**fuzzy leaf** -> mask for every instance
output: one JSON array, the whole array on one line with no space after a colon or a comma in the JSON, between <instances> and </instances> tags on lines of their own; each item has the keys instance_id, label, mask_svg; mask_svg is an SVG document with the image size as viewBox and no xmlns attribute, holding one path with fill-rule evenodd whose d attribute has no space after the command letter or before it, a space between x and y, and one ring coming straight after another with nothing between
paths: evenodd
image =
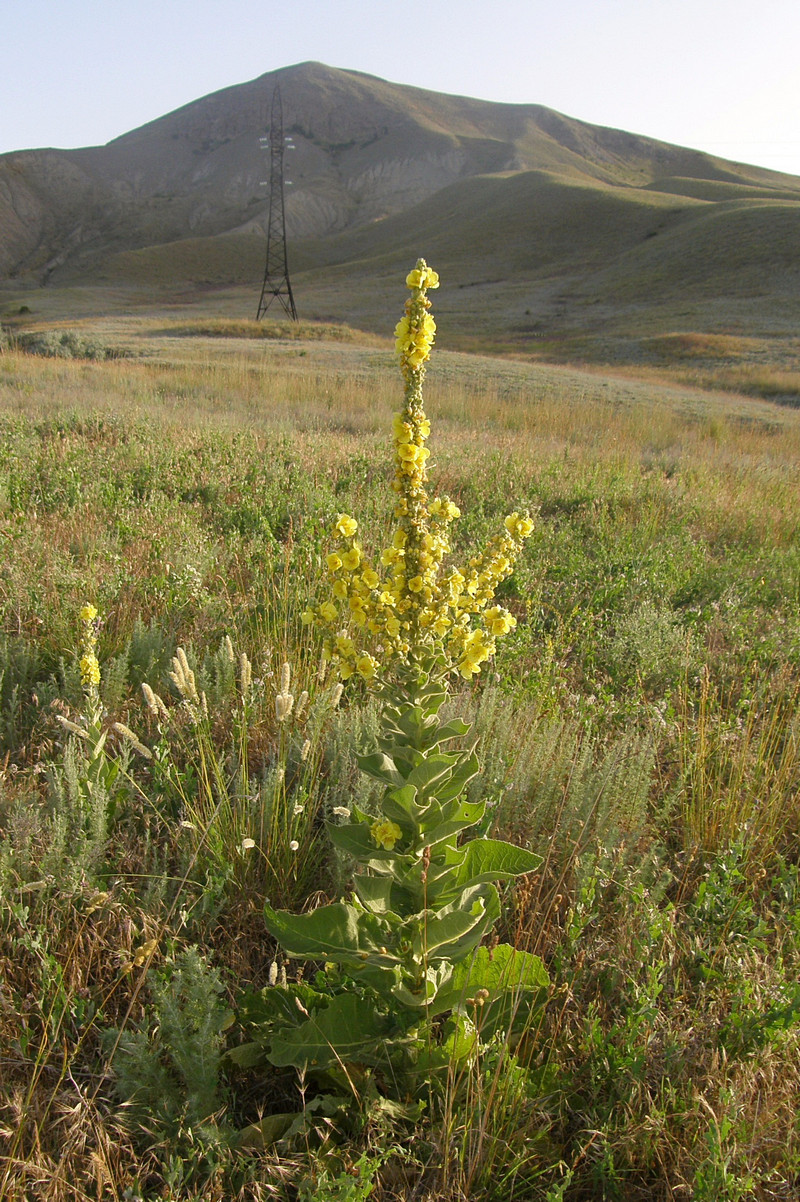
<instances>
[{"instance_id":1,"label":"fuzzy leaf","mask_svg":"<svg viewBox=\"0 0 800 1202\"><path fill-rule=\"evenodd\" d=\"M463 891L455 901L437 914L429 914L423 924L411 935L414 954L420 958L441 960L448 959L455 963L462 959L479 943L483 936L500 916L499 895L491 884L482 884Z\"/></svg>"},{"instance_id":2,"label":"fuzzy leaf","mask_svg":"<svg viewBox=\"0 0 800 1202\"><path fill-rule=\"evenodd\" d=\"M391 786L402 786L405 782L392 759L380 751L372 754L357 757L357 761L361 770L371 777Z\"/></svg>"},{"instance_id":3,"label":"fuzzy leaf","mask_svg":"<svg viewBox=\"0 0 800 1202\"><path fill-rule=\"evenodd\" d=\"M305 914L296 915L286 911L275 911L265 902L264 910L267 929L290 955L295 957L330 959L351 962L358 959L361 954L376 951L382 944L378 920L370 914L358 911L352 906L345 903L334 903Z\"/></svg>"},{"instance_id":4,"label":"fuzzy leaf","mask_svg":"<svg viewBox=\"0 0 800 1202\"><path fill-rule=\"evenodd\" d=\"M478 772L480 768L479 760L475 754L471 753L453 772L450 778L437 789L437 800L443 804L458 797L463 791L467 784Z\"/></svg>"},{"instance_id":5,"label":"fuzzy leaf","mask_svg":"<svg viewBox=\"0 0 800 1202\"><path fill-rule=\"evenodd\" d=\"M470 725L457 718L451 720L439 727L437 734L437 741L443 742L455 737L463 737L470 731Z\"/></svg>"},{"instance_id":6,"label":"fuzzy leaf","mask_svg":"<svg viewBox=\"0 0 800 1202\"><path fill-rule=\"evenodd\" d=\"M459 757L458 753L440 753L430 755L411 771L407 779L409 785L413 785L421 792L430 788L436 782L456 774Z\"/></svg>"},{"instance_id":7,"label":"fuzzy leaf","mask_svg":"<svg viewBox=\"0 0 800 1202\"><path fill-rule=\"evenodd\" d=\"M462 861L453 871L450 877L442 882L442 888L433 892L438 901L474 884L523 875L536 870L542 864L542 857L525 849L503 841L482 838L473 840L463 847L464 855Z\"/></svg>"},{"instance_id":8,"label":"fuzzy leaf","mask_svg":"<svg viewBox=\"0 0 800 1202\"><path fill-rule=\"evenodd\" d=\"M476 803L463 802L452 806L449 812L451 816L433 823L429 827L424 823L420 825L425 833L425 842L433 846L449 838L454 834L458 834L481 821L484 815L486 802L481 801Z\"/></svg>"},{"instance_id":9,"label":"fuzzy leaf","mask_svg":"<svg viewBox=\"0 0 800 1202\"><path fill-rule=\"evenodd\" d=\"M501 944L490 951L485 947L478 947L473 955L455 966L450 982L438 995L433 1013L440 1013L457 1005L462 1005L480 989L486 989L489 993L488 1005L510 994L534 993L544 989L549 985L549 977L540 958L530 953L516 949L507 944Z\"/></svg>"},{"instance_id":10,"label":"fuzzy leaf","mask_svg":"<svg viewBox=\"0 0 800 1202\"><path fill-rule=\"evenodd\" d=\"M375 1060L374 1048L388 1034L392 1020L376 1013L374 1001L369 1001L352 993L335 996L325 1009L312 1014L303 1024L292 1030L287 1030L273 1037L268 1054L270 1062L279 1067L292 1065L301 1069L312 1067L317 1070L353 1060L365 1063Z\"/></svg>"}]
</instances>

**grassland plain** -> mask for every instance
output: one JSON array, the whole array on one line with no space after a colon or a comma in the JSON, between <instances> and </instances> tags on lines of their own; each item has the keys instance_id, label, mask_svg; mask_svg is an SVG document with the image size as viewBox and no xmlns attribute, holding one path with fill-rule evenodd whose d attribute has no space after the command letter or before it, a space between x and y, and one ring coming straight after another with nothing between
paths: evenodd
<instances>
[{"instance_id":1,"label":"grassland plain","mask_svg":"<svg viewBox=\"0 0 800 1202\"><path fill-rule=\"evenodd\" d=\"M375 733L375 709L357 683L338 698L300 613L320 594L321 569L336 512L358 512L365 545L380 546L389 528L390 426L401 392L389 345L345 329L288 331L227 321L211 307L207 318L175 310L70 323L80 336L116 357L45 357L11 347L0 355L0 765L0 1196L11 1198L571 1199L793 1199L800 1189L797 1100L800 934L797 798L800 781L800 410L735 393L709 393L660 371L677 346L654 334L649 378L437 351L426 388L435 484L461 507L453 548L460 559L495 530L510 506L537 513L536 528L500 599L519 621L487 677L452 700L476 725L482 769L470 792L490 799L493 832L542 854L543 868L507 895L502 937L546 961L550 994L518 1042L498 1040L421 1110L354 1103L345 1110L289 1072L236 1069L224 1052L239 1041L240 992L286 970L265 930L263 902L304 910L343 891L351 868L333 856L322 823L346 803L371 801L354 759ZM88 601L98 608L101 715L87 714L79 613ZM676 349L733 362L739 347L685 340ZM289 719L279 720L284 662L297 700ZM274 1116L300 1112L304 1120L281 1128Z\"/></svg>"}]
</instances>

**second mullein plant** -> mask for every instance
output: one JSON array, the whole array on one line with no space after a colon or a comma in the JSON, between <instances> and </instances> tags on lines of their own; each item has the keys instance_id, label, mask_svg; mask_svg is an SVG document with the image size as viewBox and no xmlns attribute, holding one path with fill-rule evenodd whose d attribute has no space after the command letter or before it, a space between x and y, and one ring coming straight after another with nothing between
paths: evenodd
<instances>
[{"instance_id":1,"label":"second mullein plant","mask_svg":"<svg viewBox=\"0 0 800 1202\"><path fill-rule=\"evenodd\" d=\"M394 420L396 526L392 540L375 561L361 547L356 518L339 513L334 527L335 546L326 559L330 597L304 614L305 622L321 630L324 652L344 680L359 675L377 695L381 714L376 750L359 758L360 769L380 783L380 795L372 813L353 805L342 823L329 826L330 840L355 863L351 897L300 915L265 907L266 927L287 956L320 964L314 980L277 985L247 999L241 1011L249 1041L233 1052L238 1063L253 1065L262 1060L326 1078L360 1094L366 1079L383 1094L406 1097L423 1083L469 1060L486 1040L525 1018L548 980L539 958L505 944L485 944L502 911L497 883L537 870L541 860L534 853L499 840L468 835L484 821L485 801L466 801L465 790L480 768L465 722L439 717L453 677L472 678L493 655L497 640L516 626L513 614L493 601L498 584L509 575L533 523L527 515L509 514L502 530L464 570L447 565L450 523L461 514L450 498L428 495L426 466L430 425L423 406L422 384L435 333L427 292L438 286L438 275L420 259L405 281L411 293L396 332L396 346L405 383L405 404Z\"/></svg>"}]
</instances>

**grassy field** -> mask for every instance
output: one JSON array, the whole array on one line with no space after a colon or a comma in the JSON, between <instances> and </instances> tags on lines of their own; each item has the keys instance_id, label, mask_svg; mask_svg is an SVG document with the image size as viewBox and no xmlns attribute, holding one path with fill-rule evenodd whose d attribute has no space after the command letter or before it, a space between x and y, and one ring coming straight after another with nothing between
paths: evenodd
<instances>
[{"instance_id":1,"label":"grassy field","mask_svg":"<svg viewBox=\"0 0 800 1202\"><path fill-rule=\"evenodd\" d=\"M518 1039L493 1039L414 1110L409 1097L342 1101L290 1070L239 1068L225 1053L242 1041L242 996L297 966L283 962L264 925L264 902L304 911L347 891L351 865L333 853L324 824L339 807L372 799L354 758L375 737L376 709L363 684L348 682L340 699L300 613L323 596L322 570L337 512L357 514L365 546L381 547L391 524L392 420L403 394L389 341L333 325L290 331L233 321L217 309L85 315L71 298L73 342L51 357L59 314L31 314L23 322L33 342L0 354L0 1197L12 1199L235 1199L648 1200L790 1200L799 1193L800 867L797 820L800 754L800 410L783 402L796 395L796 370L761 343L696 332L652 335L637 373L436 351L426 386L433 480L460 506L453 551L463 561L517 508L536 514L536 528L500 599L518 620L488 673L454 689L448 708L474 723L481 768L469 794L490 799L491 833L539 852L543 865L504 897L501 938L544 959L551 985ZM101 712L90 715L80 667L83 605L97 606ZM287 721L275 710L285 662L298 703ZM774 393L742 383L761 355L764 379L787 376ZM270 1116L300 1112L306 1117L270 1139ZM206 700L192 709L187 669Z\"/></svg>"}]
</instances>

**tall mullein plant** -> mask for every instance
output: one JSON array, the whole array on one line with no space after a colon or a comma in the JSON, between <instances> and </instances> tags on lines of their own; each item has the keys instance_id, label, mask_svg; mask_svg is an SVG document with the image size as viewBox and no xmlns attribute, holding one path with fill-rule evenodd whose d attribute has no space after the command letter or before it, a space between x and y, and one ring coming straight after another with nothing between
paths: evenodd
<instances>
[{"instance_id":1,"label":"tall mullein plant","mask_svg":"<svg viewBox=\"0 0 800 1202\"><path fill-rule=\"evenodd\" d=\"M359 758L360 768L383 787L373 814L353 805L343 823L329 827L331 841L356 862L352 897L300 916L266 907L266 925L288 956L326 964L315 985L278 986L249 1001L244 1012L254 1040L238 1054L242 1063L258 1059L260 1049L273 1064L344 1074L352 1084L353 1065L382 1067L385 1081L403 1081L414 1068L427 1075L511 1022L511 1013L547 982L540 960L507 946L482 947L502 911L496 883L536 870L540 857L497 839L463 837L483 820L486 803L465 801L465 789L479 767L466 723L439 717L453 676L471 679L494 654L497 639L514 629L514 615L492 601L534 524L516 512L506 517L503 531L462 571L444 563L450 548L447 530L460 511L448 497L429 498L426 488L429 424L423 405L422 384L435 332L427 292L438 286L438 276L420 259L406 281L411 293L395 335L405 386L405 405L394 421L396 528L390 544L373 564L360 546L356 519L339 513L335 526L336 545L326 559L331 598L305 613L304 621L321 629L325 653L344 679L360 675L377 692L381 705L377 750Z\"/></svg>"}]
</instances>

